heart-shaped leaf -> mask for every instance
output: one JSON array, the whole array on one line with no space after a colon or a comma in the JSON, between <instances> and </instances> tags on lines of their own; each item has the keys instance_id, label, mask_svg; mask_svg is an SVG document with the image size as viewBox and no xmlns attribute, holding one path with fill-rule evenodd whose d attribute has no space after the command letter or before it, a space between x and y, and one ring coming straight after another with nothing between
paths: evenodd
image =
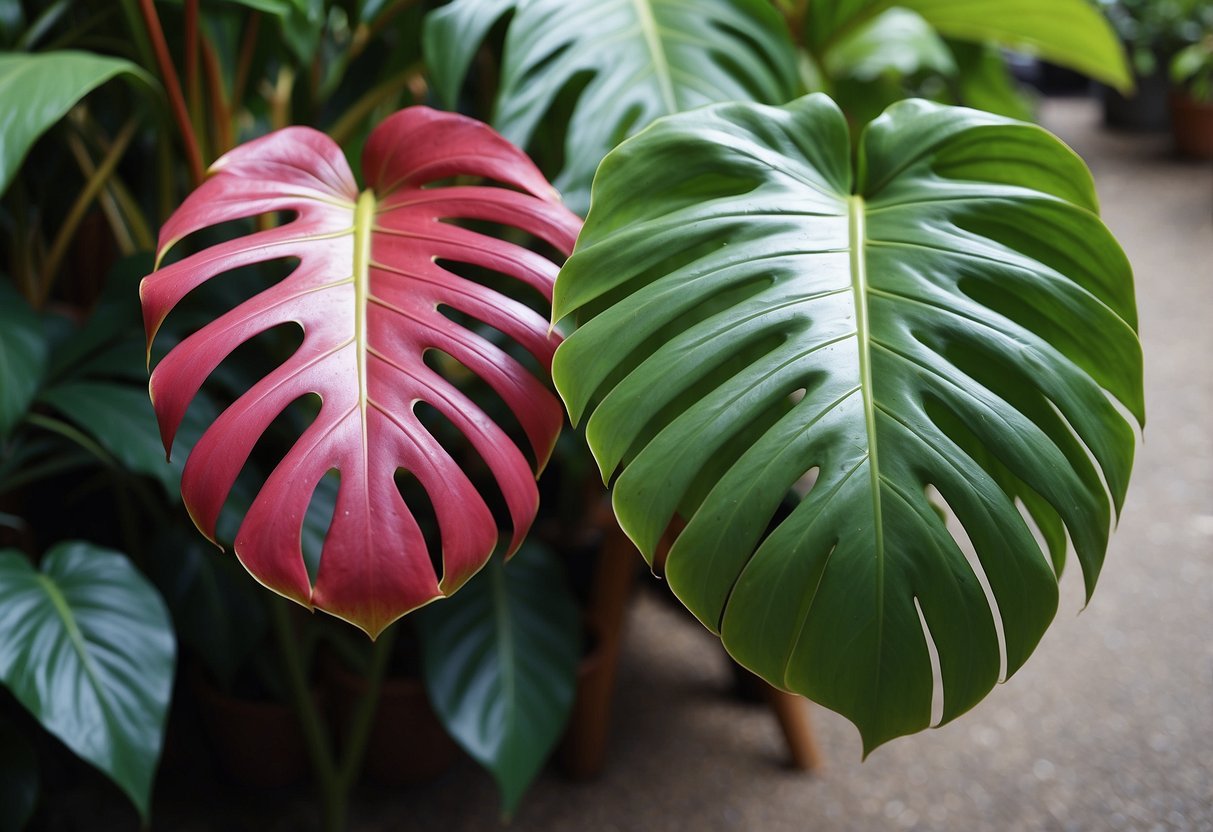
<instances>
[{"instance_id":1,"label":"heart-shaped leaf","mask_svg":"<svg viewBox=\"0 0 1213 832\"><path fill-rule=\"evenodd\" d=\"M499 784L504 812L512 813L560 738L572 707L582 642L580 614L559 561L549 550L528 542L507 567L497 558L452 601L425 609L420 619L426 684L430 699L448 731L473 758L487 768Z\"/></svg>"},{"instance_id":2,"label":"heart-shaped leaf","mask_svg":"<svg viewBox=\"0 0 1213 832\"><path fill-rule=\"evenodd\" d=\"M484 380L518 418L541 469L563 424L560 403L543 382L500 346L443 314L449 309L499 331L548 367L557 341L542 317L520 302L444 267L441 260L498 272L549 297L558 265L520 245L457 225L462 219L493 223L529 232L567 253L580 225L527 157L487 127L468 118L417 107L394 114L373 131L362 157L368 188L360 193L340 149L327 136L306 128L289 128L252 142L219 159L208 179L168 221L161 233L161 256L185 235L224 222L280 210L296 214L287 224L207 248L148 276L141 289L149 342L171 309L195 287L232 269L287 258L300 261L288 277L207 325L172 350L154 370L151 389L166 447L170 447L190 403L207 376L239 345L274 326L294 323L305 333L298 351L229 407L195 445L183 471L182 494L195 523L211 538L225 500L261 433L295 399L316 393L323 403L315 420L269 477L249 511L234 542L237 555L259 582L287 597L346 619L374 635L406 612L453 592L483 566L498 544L498 525L474 483L413 412L418 401L436 408L482 457L506 500L513 528L510 552L522 541L536 512L535 466L480 406L425 361L427 352L443 353ZM315 584L309 578L300 549L300 532L314 489L330 469L341 473L340 489ZM437 576L421 529L394 480L399 471L411 472L428 493L440 526L442 574ZM505 186L443 185L453 177L485 177Z\"/></svg>"},{"instance_id":3,"label":"heart-shaped leaf","mask_svg":"<svg viewBox=\"0 0 1213 832\"><path fill-rule=\"evenodd\" d=\"M37 571L23 555L14 551L0 551L0 678L22 705L68 748L114 779L146 819L153 775L160 751L174 672L175 643L168 613L158 594L123 555L83 543L64 543L49 552Z\"/></svg>"},{"instance_id":4,"label":"heart-shaped leaf","mask_svg":"<svg viewBox=\"0 0 1213 832\"><path fill-rule=\"evenodd\" d=\"M34 54L24 53L0 54L0 112L13 115L0 120L0 195L5 191L29 150L42 134L65 115L70 108L91 91L116 76L128 75L151 84L150 78L140 68L126 60L83 52L67 50Z\"/></svg>"},{"instance_id":5,"label":"heart-shaped leaf","mask_svg":"<svg viewBox=\"0 0 1213 832\"><path fill-rule=\"evenodd\" d=\"M965 711L1026 660L1054 615L1067 531L1091 592L1102 564L1112 511L1124 499L1135 446L1135 432L1112 399L1143 420L1142 364L1130 266L1098 215L1091 177L1078 157L1040 128L979 112L913 100L893 106L864 132L854 165L847 123L833 101L815 94L782 108L728 104L666 119L610 154L599 173L586 230L556 285L555 319L576 313L582 324L557 352L553 374L575 420L593 410L585 432L605 475L621 468L613 499L622 527L650 558L675 512L689 521L667 557L670 587L742 663L778 686L804 694L854 720L868 750L895 736L926 728L932 719L932 641L939 660L943 722ZM977 553L969 559L933 505L936 492L953 512ZM776 509L791 490L804 495L791 515L768 531ZM1018 502L1043 533L1055 565L1036 542Z\"/></svg>"}]
</instances>

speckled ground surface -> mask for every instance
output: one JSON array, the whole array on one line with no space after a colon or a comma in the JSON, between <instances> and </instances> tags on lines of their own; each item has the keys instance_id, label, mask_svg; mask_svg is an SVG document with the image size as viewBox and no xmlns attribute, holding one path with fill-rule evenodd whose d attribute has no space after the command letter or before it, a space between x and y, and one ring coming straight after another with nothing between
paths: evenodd
<instances>
[{"instance_id":1,"label":"speckled ground surface","mask_svg":"<svg viewBox=\"0 0 1213 832\"><path fill-rule=\"evenodd\" d=\"M1060 617L1026 667L969 714L947 727L893 742L861 764L859 738L848 722L814 707L813 714L828 768L812 778L786 769L776 725L768 712L730 697L730 673L713 639L687 617L648 594L640 598L630 618L608 771L599 781L581 786L545 773L508 828L528 832L714 830L998 830L1213 830L1213 166L1172 160L1165 139L1117 136L1099 130L1097 108L1085 102L1049 103L1043 120L1085 155L1096 172L1107 220L1136 264L1146 358L1149 423L1124 516L1094 601L1080 616L1081 587L1076 567L1065 576ZM491 830L498 827L494 790L487 776L465 761L436 784L391 792L365 790L358 795L357 830ZM298 795L253 797L236 812L248 829L308 829L316 823L308 804ZM242 825L216 821L214 804L181 814L170 800L158 817L157 828L216 829Z\"/></svg>"}]
</instances>

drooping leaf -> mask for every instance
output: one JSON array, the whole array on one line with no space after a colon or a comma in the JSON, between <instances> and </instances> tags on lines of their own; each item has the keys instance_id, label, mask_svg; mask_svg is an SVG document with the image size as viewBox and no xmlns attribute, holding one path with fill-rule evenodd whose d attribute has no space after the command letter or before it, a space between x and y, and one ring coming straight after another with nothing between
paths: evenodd
<instances>
[{"instance_id":1,"label":"drooping leaf","mask_svg":"<svg viewBox=\"0 0 1213 832\"><path fill-rule=\"evenodd\" d=\"M0 194L4 193L34 142L85 95L116 76L125 75L151 82L142 69L126 60L83 52L65 50L41 53L0 53L0 112L6 115L0 119Z\"/></svg>"},{"instance_id":2,"label":"drooping leaf","mask_svg":"<svg viewBox=\"0 0 1213 832\"><path fill-rule=\"evenodd\" d=\"M161 255L186 235L223 222L273 211L292 211L297 218L279 227L213 246L149 275L141 288L149 343L169 312L195 287L234 268L288 258L300 261L292 274L184 340L154 370L151 389L166 447L170 447L187 407L204 380L226 356L248 339L282 324L298 324L305 334L299 351L228 408L198 442L186 463L181 490L195 522L211 539L223 502L261 433L293 400L314 393L324 402L318 416L266 481L234 540L237 556L259 581L280 594L351 621L373 635L399 616L457 589L486 562L498 543L498 526L474 483L413 412L417 401L431 405L479 452L506 500L513 528L511 552L524 538L538 505L533 469L544 464L563 422L559 402L542 382L506 351L443 314L450 309L495 329L548 366L557 341L541 317L519 302L443 266L443 260L498 272L549 297L558 265L515 244L454 224L464 219L500 224L536 235L562 251L570 251L579 225L527 157L484 125L463 117L419 107L402 111L383 122L370 137L362 161L369 188L360 193L340 149L326 136L307 128L290 128L247 144L217 161L213 176L188 198L161 231ZM446 355L485 381L514 414L532 446L536 467L479 405L425 362L429 352ZM340 490L314 586L300 552L300 530L316 485L330 469L341 474ZM430 496L440 526L442 574L437 575L418 523L394 481L400 469L414 475ZM439 184L455 176L486 177L509 187Z\"/></svg>"},{"instance_id":3,"label":"drooping leaf","mask_svg":"<svg viewBox=\"0 0 1213 832\"><path fill-rule=\"evenodd\" d=\"M85 543L65 543L49 551L38 571L22 554L11 550L0 554L0 680L42 725L75 753L110 777L128 795L146 820L153 776L159 756L174 671L175 643L168 614L158 594L123 555Z\"/></svg>"},{"instance_id":4,"label":"drooping leaf","mask_svg":"<svg viewBox=\"0 0 1213 832\"><path fill-rule=\"evenodd\" d=\"M920 15L944 36L982 43L991 42L1032 52L1050 61L1073 69L1121 89L1131 89L1132 82L1123 47L1097 5L1086 0L832 0L809 3L804 32L805 40L811 51L828 62L831 49L870 20L894 7L902 7Z\"/></svg>"},{"instance_id":5,"label":"drooping leaf","mask_svg":"<svg viewBox=\"0 0 1213 832\"><path fill-rule=\"evenodd\" d=\"M582 324L557 352L553 375L575 421L592 412L585 433L605 476L620 468L613 503L623 528L650 558L675 512L689 521L667 558L669 585L738 660L777 686L804 694L857 723L867 750L931 722L933 677L928 638L939 653L945 723L969 708L1025 661L1056 612L1057 578L1015 503L1022 501L1060 564L1068 531L1091 593L1103 561L1112 511L1125 497L1136 435L1111 398L1143 420L1142 365L1130 266L1098 216L1091 175L1071 151L1040 128L974 111L913 100L895 105L866 129L853 167L847 124L832 100L815 94L782 108L728 104L666 119L610 154L598 176L589 221L556 286L555 320L575 313ZM932 506L937 491L977 551L971 562ZM766 531L781 499L812 486L789 517Z\"/></svg>"},{"instance_id":6,"label":"drooping leaf","mask_svg":"<svg viewBox=\"0 0 1213 832\"><path fill-rule=\"evenodd\" d=\"M564 0L520 0L507 32L495 126L518 145L527 146L558 97L567 92L577 92L564 143L564 167L555 182L573 208L584 212L594 171L605 154L620 141L651 123L655 118L707 104L736 100L784 103L796 90L796 58L785 24L767 0L609 0L572 4ZM486 5L482 2L467 8L470 15ZM589 79L582 89L573 91L581 78Z\"/></svg>"},{"instance_id":7,"label":"drooping leaf","mask_svg":"<svg viewBox=\"0 0 1213 832\"><path fill-rule=\"evenodd\" d=\"M62 414L112 455L122 467L134 473L155 477L169 494L174 494L179 486L182 465L166 466L163 446L158 437L155 418L145 391L133 386L110 382L74 381L55 386L41 393L40 400Z\"/></svg>"},{"instance_id":8,"label":"drooping leaf","mask_svg":"<svg viewBox=\"0 0 1213 832\"><path fill-rule=\"evenodd\" d=\"M1033 120L1036 112L1035 103L1029 91L1014 78L1000 50L987 44L955 42L949 45L957 63L956 85L959 101L955 103L1020 120Z\"/></svg>"},{"instance_id":9,"label":"drooping leaf","mask_svg":"<svg viewBox=\"0 0 1213 832\"><path fill-rule=\"evenodd\" d=\"M455 108L460 90L475 56L493 26L518 5L519 0L454 0L428 14L424 23L423 39L425 58L431 81L440 101L449 109Z\"/></svg>"},{"instance_id":10,"label":"drooping leaf","mask_svg":"<svg viewBox=\"0 0 1213 832\"><path fill-rule=\"evenodd\" d=\"M559 562L548 549L527 542L508 566L496 557L457 597L426 609L420 617L425 684L432 704L451 736L496 779L506 814L512 813L560 737L572 708L582 641L580 615Z\"/></svg>"},{"instance_id":11,"label":"drooping leaf","mask_svg":"<svg viewBox=\"0 0 1213 832\"><path fill-rule=\"evenodd\" d=\"M946 44L935 30L922 16L903 8L893 8L872 19L843 39L828 53L826 70L832 78L852 78L860 81L869 82L888 73L910 75L923 71L933 71L947 75L953 74L957 68Z\"/></svg>"},{"instance_id":12,"label":"drooping leaf","mask_svg":"<svg viewBox=\"0 0 1213 832\"><path fill-rule=\"evenodd\" d=\"M47 349L38 315L6 281L0 279L0 439L5 438L27 412L45 373L47 361Z\"/></svg>"}]
</instances>

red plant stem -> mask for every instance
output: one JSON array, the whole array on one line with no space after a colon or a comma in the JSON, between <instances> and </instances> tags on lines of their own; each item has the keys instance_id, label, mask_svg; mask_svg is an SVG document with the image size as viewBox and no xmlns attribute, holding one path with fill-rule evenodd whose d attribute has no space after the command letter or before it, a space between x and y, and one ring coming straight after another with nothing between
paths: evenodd
<instances>
[{"instance_id":1,"label":"red plant stem","mask_svg":"<svg viewBox=\"0 0 1213 832\"><path fill-rule=\"evenodd\" d=\"M181 133L192 182L196 186L202 182L205 176L202 158L189 116L178 75L170 55L159 18L155 10L153 0L139 0L140 8L152 44L173 115Z\"/></svg>"},{"instance_id":2,"label":"red plant stem","mask_svg":"<svg viewBox=\"0 0 1213 832\"><path fill-rule=\"evenodd\" d=\"M186 0L185 5L185 88L191 97L198 88L198 61L199 23L198 19L199 9L199 0Z\"/></svg>"}]
</instances>

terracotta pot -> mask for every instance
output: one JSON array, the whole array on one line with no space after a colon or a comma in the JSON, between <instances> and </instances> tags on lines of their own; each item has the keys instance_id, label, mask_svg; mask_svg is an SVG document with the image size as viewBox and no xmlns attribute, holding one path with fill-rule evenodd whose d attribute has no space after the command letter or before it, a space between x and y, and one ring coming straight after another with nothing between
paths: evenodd
<instances>
[{"instance_id":1,"label":"terracotta pot","mask_svg":"<svg viewBox=\"0 0 1213 832\"><path fill-rule=\"evenodd\" d=\"M309 758L302 729L294 710L289 706L276 702L239 699L220 692L200 673L194 676L194 686L207 734L225 773L235 782L255 788L280 788L300 781L309 771Z\"/></svg>"},{"instance_id":2,"label":"terracotta pot","mask_svg":"<svg viewBox=\"0 0 1213 832\"><path fill-rule=\"evenodd\" d=\"M1213 103L1197 101L1185 93L1175 91L1170 98L1172 124L1177 148L1181 154L1192 158L1213 159Z\"/></svg>"},{"instance_id":3,"label":"terracotta pot","mask_svg":"<svg viewBox=\"0 0 1213 832\"><path fill-rule=\"evenodd\" d=\"M449 769L458 756L459 748L445 731L433 710L420 678L390 677L383 682L380 699L369 736L363 772L385 785L401 785L434 779ZM367 689L367 679L350 672L338 659L330 658L323 663L333 723L337 730L339 743L343 741L352 717Z\"/></svg>"}]
</instances>

